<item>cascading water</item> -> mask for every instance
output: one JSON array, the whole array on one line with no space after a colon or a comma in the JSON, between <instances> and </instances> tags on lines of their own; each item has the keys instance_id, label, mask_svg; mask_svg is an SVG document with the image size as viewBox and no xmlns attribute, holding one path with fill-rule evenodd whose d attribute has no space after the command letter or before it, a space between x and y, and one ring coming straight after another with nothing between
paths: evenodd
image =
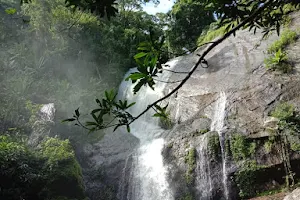
<instances>
[{"instance_id":1,"label":"cascading water","mask_svg":"<svg viewBox=\"0 0 300 200\"><path fill-rule=\"evenodd\" d=\"M38 145L40 141L46 137L47 136L49 136L51 128L50 127L54 122L53 123L55 112L55 107L53 103L48 103L50 104L46 104L42 105L42 106L38 113L38 117L37 119L32 126L32 132L29 137L28 142L29 145L34 146Z\"/></svg>"},{"instance_id":2,"label":"cascading water","mask_svg":"<svg viewBox=\"0 0 300 200\"><path fill-rule=\"evenodd\" d=\"M227 98L225 92L220 92L219 98L217 100L215 104L214 114L213 115L211 127L211 131L214 131L218 132L219 136L220 143L222 156L222 163L223 179L224 195L225 199L229 200L229 193L227 183L226 157L225 146L225 140L223 132L224 126L224 121L226 114L225 110Z\"/></svg>"},{"instance_id":3,"label":"cascading water","mask_svg":"<svg viewBox=\"0 0 300 200\"><path fill-rule=\"evenodd\" d=\"M160 137L164 130L159 127L158 123L158 119L153 118L154 111L149 111L131 125L131 133L140 140L140 147L131 155L132 165L125 164L124 172L127 171L126 167L131 167L128 179L129 185L127 191L124 191L124 185L120 186L121 190L118 195L123 200L174 200L173 196L166 179L166 174L167 172L163 164L163 159L161 153L164 143L164 139ZM137 102L131 109L130 112L134 117L147 108L147 106L163 96L163 91L167 83L159 82L155 85L155 91L148 87L142 87L140 91L135 95L133 93L133 85L128 81L124 82L120 85L119 92L119 98L126 99L130 102ZM165 72L158 78L161 80L167 80L170 75L170 72ZM173 60L167 63L171 67L175 65L176 60ZM126 77L135 70L133 69L127 73ZM123 180L121 184L126 184Z\"/></svg>"},{"instance_id":4,"label":"cascading water","mask_svg":"<svg viewBox=\"0 0 300 200\"><path fill-rule=\"evenodd\" d=\"M200 200L206 200L211 199L213 185L212 187L211 173L210 169L211 169L209 160L208 149L208 134L205 134L201 136L201 140L200 145L196 148L199 159L197 161L197 166L195 170L196 175L197 173L196 180L196 185L197 191L199 191L198 195Z\"/></svg>"}]
</instances>

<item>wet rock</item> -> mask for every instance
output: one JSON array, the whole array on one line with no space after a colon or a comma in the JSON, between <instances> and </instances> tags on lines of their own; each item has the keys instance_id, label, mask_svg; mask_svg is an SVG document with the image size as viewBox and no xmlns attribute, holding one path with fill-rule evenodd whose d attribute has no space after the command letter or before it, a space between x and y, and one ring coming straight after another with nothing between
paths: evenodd
<instances>
[{"instance_id":1,"label":"wet rock","mask_svg":"<svg viewBox=\"0 0 300 200\"><path fill-rule=\"evenodd\" d=\"M284 199L285 200L299 200L300 198L300 188L295 189L292 193L291 193L287 195Z\"/></svg>"}]
</instances>

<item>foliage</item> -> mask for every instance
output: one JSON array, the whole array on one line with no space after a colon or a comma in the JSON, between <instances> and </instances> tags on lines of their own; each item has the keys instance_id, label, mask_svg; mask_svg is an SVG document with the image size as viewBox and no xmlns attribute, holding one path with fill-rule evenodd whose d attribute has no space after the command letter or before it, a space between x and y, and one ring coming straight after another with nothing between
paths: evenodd
<instances>
[{"instance_id":1,"label":"foliage","mask_svg":"<svg viewBox=\"0 0 300 200\"><path fill-rule=\"evenodd\" d=\"M190 148L188 152L185 157L185 163L187 163L188 167L187 171L186 172L185 177L187 184L192 184L194 180L194 171L196 167L196 149L194 148Z\"/></svg>"},{"instance_id":2,"label":"foliage","mask_svg":"<svg viewBox=\"0 0 300 200\"><path fill-rule=\"evenodd\" d=\"M279 51L281 48L281 50L285 48L288 45L294 43L297 38L297 33L294 31L287 29L281 33L280 38L273 43L268 47L268 53L275 53Z\"/></svg>"},{"instance_id":3,"label":"foliage","mask_svg":"<svg viewBox=\"0 0 300 200\"><path fill-rule=\"evenodd\" d=\"M82 176L81 168L76 160L74 152L68 140L61 140L57 138L48 138L41 144L41 148L42 147L40 151L41 155L46 161L44 168L47 174L46 184L47 190L48 195L53 196L64 196L69 198L73 198L84 199L84 192Z\"/></svg>"},{"instance_id":4,"label":"foliage","mask_svg":"<svg viewBox=\"0 0 300 200\"><path fill-rule=\"evenodd\" d=\"M235 180L239 189L239 195L241 198L245 198L255 196L257 193L257 191L259 184L258 182L259 174L267 167L258 165L255 161L247 161L245 162L244 162L240 169L235 173Z\"/></svg>"},{"instance_id":5,"label":"foliage","mask_svg":"<svg viewBox=\"0 0 300 200\"><path fill-rule=\"evenodd\" d=\"M29 126L32 126L35 121L37 121L37 117L39 110L40 112L41 107L42 106L38 104L34 104L29 100L25 102L25 106L26 110L28 110L30 114L29 121L28 120Z\"/></svg>"},{"instance_id":6,"label":"foliage","mask_svg":"<svg viewBox=\"0 0 300 200\"><path fill-rule=\"evenodd\" d=\"M190 50L195 49L196 45L197 38L208 25L214 21L213 12L205 9L205 3L201 1L180 0L176 1L172 9L169 14L169 28L167 31L167 35L170 48L172 52L176 54L180 54L184 52L183 48Z\"/></svg>"},{"instance_id":7,"label":"foliage","mask_svg":"<svg viewBox=\"0 0 300 200\"><path fill-rule=\"evenodd\" d=\"M215 25L217 24L211 24L211 28L207 31L206 31L202 34L200 36L197 40L198 47L199 46L200 46L205 43L210 42L214 39L225 34L226 32L226 26L223 26L219 27Z\"/></svg>"},{"instance_id":8,"label":"foliage","mask_svg":"<svg viewBox=\"0 0 300 200\"><path fill-rule=\"evenodd\" d=\"M127 100L122 101L122 100L117 101L116 96L117 98L117 94L112 90L110 91L105 91L105 99L100 100L96 98L96 103L98 104L98 108L91 111L91 115L94 121L86 121L84 125L79 120L80 115L79 108L75 110L73 117L68 119L63 120L62 122L69 122L76 121L76 125L80 126L92 132L105 128L114 127L114 130L121 126L126 126L128 132L130 132L129 121L133 119L132 115L126 110L135 104L135 102L129 104ZM113 124L114 120L118 120L118 124Z\"/></svg>"},{"instance_id":9,"label":"foliage","mask_svg":"<svg viewBox=\"0 0 300 200\"><path fill-rule=\"evenodd\" d=\"M266 66L266 68L275 71L279 71L283 73L288 73L292 72L293 68L291 64L288 62L288 58L287 53L280 49L271 56L265 59L264 62Z\"/></svg>"},{"instance_id":10,"label":"foliage","mask_svg":"<svg viewBox=\"0 0 300 200\"><path fill-rule=\"evenodd\" d=\"M133 82L131 83L136 83L134 88L133 89L134 94L135 94L140 90L142 86L148 86L152 89L154 90L154 85L155 83L153 77L157 77L158 73L162 73L162 63L160 55L161 55L161 50L164 42L164 38L155 38L155 36L152 30L150 30L149 41L143 42L139 44L138 48L137 48L139 52L134 56L134 58L138 66L137 67L138 72L131 73L125 80L130 80Z\"/></svg>"},{"instance_id":11,"label":"foliage","mask_svg":"<svg viewBox=\"0 0 300 200\"><path fill-rule=\"evenodd\" d=\"M54 199L59 196L69 198L84 199L82 176L80 167L75 158L74 152L67 140L63 141L56 138L50 138L44 141L40 150L31 150L23 143L8 135L2 135L0 138L0 184L1 190L0 195L1 199L43 199Z\"/></svg>"},{"instance_id":12,"label":"foliage","mask_svg":"<svg viewBox=\"0 0 300 200\"><path fill-rule=\"evenodd\" d=\"M293 117L295 113L294 108L294 106L285 102L280 104L279 104L275 107L274 111L271 112L271 116L277 118L281 120L287 120Z\"/></svg>"},{"instance_id":13,"label":"foliage","mask_svg":"<svg viewBox=\"0 0 300 200\"><path fill-rule=\"evenodd\" d=\"M55 103L57 120L64 119L67 114L79 107L81 112L88 113L94 105L92 99L101 99L107 88L116 88L129 68L137 66L133 57L137 52L136 46L142 41L149 37L149 26L154 34L161 35L162 29L155 22L156 18L140 10L128 10L131 1L122 1L119 8L119 13L109 21L102 19L88 12L83 12L65 7L65 0L44 1L32 0L30 4L24 4L18 9L13 18L9 15L3 12L0 19L1 31L1 42L0 91L0 117L1 121L0 130L5 131L11 127L27 128L30 133L31 123L35 120L30 109L25 108L28 101L35 105L51 102ZM57 131L66 137L76 141L97 140L104 134L100 131L96 133L97 137L83 135L83 130L67 127L66 124L60 125ZM22 15L30 17L30 22L25 24L22 20ZM85 121L92 121L92 117L81 116ZM9 7L13 7L8 0L4 0ZM142 2L132 2L136 5ZM70 131L74 134L69 135Z\"/></svg>"},{"instance_id":14,"label":"foliage","mask_svg":"<svg viewBox=\"0 0 300 200\"><path fill-rule=\"evenodd\" d=\"M295 184L294 176L295 175L292 170L290 159L290 148L293 150L297 150L298 143L297 140L299 141L299 131L300 125L299 121L300 117L298 112L296 112L293 105L286 103L279 103L271 113L271 116L275 117L279 119L278 125L278 129L276 132L276 143L280 146L279 152L281 155L282 162L284 166L286 187L289 188Z\"/></svg>"},{"instance_id":15,"label":"foliage","mask_svg":"<svg viewBox=\"0 0 300 200\"><path fill-rule=\"evenodd\" d=\"M111 16L116 16L117 11L116 6L117 4L115 0L105 0L107 1L99 0L90 1L84 0L66 0L66 5L67 7L78 8L83 10L87 10L92 13L94 13L102 17L106 16L109 20Z\"/></svg>"},{"instance_id":16,"label":"foliage","mask_svg":"<svg viewBox=\"0 0 300 200\"><path fill-rule=\"evenodd\" d=\"M0 189L1 187L0 198L3 199L37 199L38 193L41 189L41 183L43 179L43 174L41 173L40 162L35 156L27 147L22 144L15 141L9 136L2 135L0 138Z\"/></svg>"},{"instance_id":17,"label":"foliage","mask_svg":"<svg viewBox=\"0 0 300 200\"><path fill-rule=\"evenodd\" d=\"M206 129L201 129L199 132L200 135L202 135L210 131L207 127Z\"/></svg>"},{"instance_id":18,"label":"foliage","mask_svg":"<svg viewBox=\"0 0 300 200\"><path fill-rule=\"evenodd\" d=\"M256 148L256 143L254 142L249 142L244 135L239 134L235 134L231 137L230 142L230 150L234 160L237 162L242 160L246 160L254 155Z\"/></svg>"},{"instance_id":19,"label":"foliage","mask_svg":"<svg viewBox=\"0 0 300 200\"><path fill-rule=\"evenodd\" d=\"M273 53L273 55L265 59L266 68L269 69L282 72L283 73L288 73L292 72L293 69L291 64L289 63L287 54L283 49L288 45L294 42L297 38L297 33L294 31L287 29L282 32L282 33L279 39L272 44L268 47L268 53Z\"/></svg>"},{"instance_id":20,"label":"foliage","mask_svg":"<svg viewBox=\"0 0 300 200\"><path fill-rule=\"evenodd\" d=\"M266 152L269 153L271 152L273 147L275 143L275 137L273 136L269 136L268 140L264 143L264 147Z\"/></svg>"},{"instance_id":21,"label":"foliage","mask_svg":"<svg viewBox=\"0 0 300 200\"><path fill-rule=\"evenodd\" d=\"M273 1L265 0L257 2L258 1L247 0L230 2L221 0L213 1L206 0L207 9L213 10L216 14L218 19L220 19L220 26L226 25L227 26L226 30L230 30L232 28L237 24L245 20L256 10L260 8L264 5L265 7L261 12L254 16L252 20L248 21L243 28L249 28L249 30L253 30L255 34L257 29L263 29L265 37L270 32L276 30L279 36L280 27L284 20L285 16L289 13L293 11L299 6L299 2L294 0L285 1L283 0L277 0ZM286 8L286 4L292 5Z\"/></svg>"}]
</instances>

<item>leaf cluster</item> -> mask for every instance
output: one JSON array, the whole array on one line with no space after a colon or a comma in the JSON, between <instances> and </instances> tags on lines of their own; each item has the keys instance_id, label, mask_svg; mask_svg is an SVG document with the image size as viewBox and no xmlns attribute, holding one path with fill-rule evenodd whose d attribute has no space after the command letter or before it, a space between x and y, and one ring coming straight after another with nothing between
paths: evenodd
<instances>
[{"instance_id":1,"label":"leaf cluster","mask_svg":"<svg viewBox=\"0 0 300 200\"><path fill-rule=\"evenodd\" d=\"M79 111L79 108L75 110L73 117L64 120L61 122L71 122L76 121L75 125L80 126L92 132L110 127L114 127L114 130L121 126L126 126L129 133L130 131L129 123L133 120L133 117L127 110L135 104L136 102L130 103L126 100L117 100L117 93L113 90L105 91L105 98L100 100L96 98L96 103L98 104L98 108L95 109L90 112L91 118L92 116L92 121L87 121L83 124L81 123L80 118L81 115ZM112 124L117 120L118 121L116 124Z\"/></svg>"},{"instance_id":2,"label":"leaf cluster","mask_svg":"<svg viewBox=\"0 0 300 200\"><path fill-rule=\"evenodd\" d=\"M227 26L226 30L230 30L232 28L236 25L248 18L252 13L258 9L263 5L266 5L265 9L264 9L250 20L244 27L254 31L254 33L259 29L263 29L264 36L266 36L272 31L276 30L279 36L281 26L284 20L286 15L294 10L286 10L286 4L290 4L292 7L297 8L299 7L299 1L295 0L262 0L258 1L248 0L233 0L213 0L215 1L206 0L207 8L215 11L218 19L220 19L220 26L226 25Z\"/></svg>"},{"instance_id":3,"label":"leaf cluster","mask_svg":"<svg viewBox=\"0 0 300 200\"><path fill-rule=\"evenodd\" d=\"M280 120L278 126L279 124L279 131L282 132L286 131L290 131L293 133L299 133L300 131L300 116L298 112L296 112L294 106L290 104L285 102L285 103L278 104L275 108L271 113L271 116L274 117L278 118Z\"/></svg>"},{"instance_id":4,"label":"leaf cluster","mask_svg":"<svg viewBox=\"0 0 300 200\"><path fill-rule=\"evenodd\" d=\"M65 0L66 4L66 6L75 9L77 8L81 10L86 10L90 12L100 16L101 17L105 17L105 16L109 19L112 17L117 16L115 15L119 12L118 11L116 7L118 5L115 0Z\"/></svg>"},{"instance_id":5,"label":"leaf cluster","mask_svg":"<svg viewBox=\"0 0 300 200\"><path fill-rule=\"evenodd\" d=\"M275 71L279 71L283 73L290 73L293 69L292 65L288 62L288 56L286 52L280 49L279 49L272 55L264 60L264 62L266 66L267 69L270 69Z\"/></svg>"},{"instance_id":6,"label":"leaf cluster","mask_svg":"<svg viewBox=\"0 0 300 200\"><path fill-rule=\"evenodd\" d=\"M137 65L137 69L138 71L131 74L125 79L127 81L131 79L132 83L136 83L135 88L134 86L133 92L136 93L140 90L142 86L148 86L152 89L154 90L155 80L152 78L157 77L158 73L162 73L162 63L161 59L162 50L161 50L164 43L165 38L163 37L156 38L154 32L150 28L149 35L149 40L144 42L141 42L137 48L139 52L134 56Z\"/></svg>"},{"instance_id":7,"label":"leaf cluster","mask_svg":"<svg viewBox=\"0 0 300 200\"><path fill-rule=\"evenodd\" d=\"M242 160L246 160L254 155L256 148L256 143L254 142L250 142L244 135L238 134L234 134L230 140L230 151L232 155L234 160L237 162Z\"/></svg>"},{"instance_id":8,"label":"leaf cluster","mask_svg":"<svg viewBox=\"0 0 300 200\"><path fill-rule=\"evenodd\" d=\"M25 143L19 141L15 138L8 135L0 135L0 186L1 190L0 195L0 199L34 199L38 200L47 199L58 199L58 196L63 197L66 199L84 199L84 192L82 178L81 168L76 160L74 152L68 140L61 140L57 138L47 138L42 143L40 149L33 150L27 147Z\"/></svg>"},{"instance_id":9,"label":"leaf cluster","mask_svg":"<svg viewBox=\"0 0 300 200\"><path fill-rule=\"evenodd\" d=\"M287 29L281 33L280 38L270 45L267 50L269 54L270 53L275 53L281 49L284 49L287 45L291 44L296 41L297 37L297 33L294 31Z\"/></svg>"}]
</instances>

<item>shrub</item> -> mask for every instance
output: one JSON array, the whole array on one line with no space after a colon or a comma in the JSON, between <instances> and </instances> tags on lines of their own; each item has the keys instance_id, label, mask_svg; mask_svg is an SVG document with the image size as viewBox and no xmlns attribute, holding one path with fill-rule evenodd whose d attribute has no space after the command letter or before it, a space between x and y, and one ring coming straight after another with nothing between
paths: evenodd
<instances>
[{"instance_id":1,"label":"shrub","mask_svg":"<svg viewBox=\"0 0 300 200\"><path fill-rule=\"evenodd\" d=\"M72 149L68 140L60 140L56 138L49 138L42 144L42 148L38 151L29 149L26 145L9 136L2 135L0 138L0 186L1 190L0 195L0 199L34 199L38 200L49 199L85 199L82 180L81 168L75 158L74 152Z\"/></svg>"},{"instance_id":2,"label":"shrub","mask_svg":"<svg viewBox=\"0 0 300 200\"><path fill-rule=\"evenodd\" d=\"M255 161L247 161L241 166L240 170L235 173L235 180L239 189L239 196L243 198L251 197L256 195L259 184L258 178L260 173L267 167L258 165L257 164Z\"/></svg>"},{"instance_id":3,"label":"shrub","mask_svg":"<svg viewBox=\"0 0 300 200\"><path fill-rule=\"evenodd\" d=\"M286 120L292 117L293 117L294 113L294 106L290 104L286 103L280 103L282 104L278 104L275 108L274 111L271 112L271 116L279 119L280 120Z\"/></svg>"},{"instance_id":4,"label":"shrub","mask_svg":"<svg viewBox=\"0 0 300 200\"><path fill-rule=\"evenodd\" d=\"M234 160L237 162L242 160L246 160L250 157L254 155L256 148L256 143L254 142L249 142L246 138L246 137L240 134L234 134L230 141L230 150Z\"/></svg>"},{"instance_id":5,"label":"shrub","mask_svg":"<svg viewBox=\"0 0 300 200\"><path fill-rule=\"evenodd\" d=\"M42 143L42 147L40 151L42 156L46 161L44 167L47 173L47 181L46 186L49 191L49 196L64 196L70 198L84 199L84 191L82 177L82 172L80 167L77 161L73 150L70 144L69 140L61 140L57 138L48 138Z\"/></svg>"},{"instance_id":6,"label":"shrub","mask_svg":"<svg viewBox=\"0 0 300 200\"><path fill-rule=\"evenodd\" d=\"M267 51L269 52L267 53L275 53L282 49L283 49L288 45L294 42L297 38L297 33L294 31L288 29L286 30L285 30L281 33L280 38L271 45L269 47Z\"/></svg>"},{"instance_id":7,"label":"shrub","mask_svg":"<svg viewBox=\"0 0 300 200\"><path fill-rule=\"evenodd\" d=\"M288 73L292 72L293 68L291 64L288 62L288 58L287 53L280 49L271 56L265 59L264 62L266 66L266 68L275 71L279 71L283 73Z\"/></svg>"},{"instance_id":8,"label":"shrub","mask_svg":"<svg viewBox=\"0 0 300 200\"><path fill-rule=\"evenodd\" d=\"M14 139L8 136L0 136L0 186L1 190L0 195L0 199L39 199L39 193L43 187L44 175L41 167L42 163L40 159L37 158L35 154L28 149L24 144L14 141Z\"/></svg>"}]
</instances>

